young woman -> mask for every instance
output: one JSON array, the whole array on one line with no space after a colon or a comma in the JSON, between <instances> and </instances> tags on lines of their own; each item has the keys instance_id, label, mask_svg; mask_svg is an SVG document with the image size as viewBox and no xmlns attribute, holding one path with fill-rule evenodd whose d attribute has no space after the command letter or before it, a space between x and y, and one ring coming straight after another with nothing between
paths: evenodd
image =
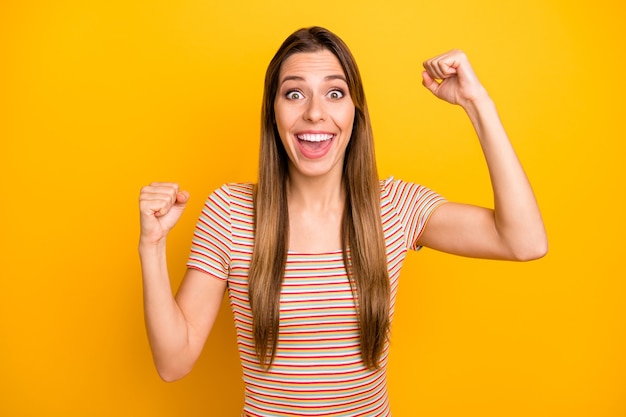
<instances>
[{"instance_id":1,"label":"young woman","mask_svg":"<svg viewBox=\"0 0 626 417\"><path fill-rule=\"evenodd\" d=\"M392 179L378 180L369 116L358 68L346 45L334 34L320 27L301 29L287 38L268 66L265 82L258 184L226 184L209 196L196 227L187 273L175 298L170 289L165 247L167 234L179 219L190 195L173 183L154 183L143 188L140 195L141 231L139 248L142 266L147 330L157 370L165 381L177 380L188 373L197 359L214 323L223 295L227 287L234 317L245 385L245 416L391 416L386 387L389 330L400 269L407 250L425 246L457 255L521 261L542 257L547 251L547 241L540 212L527 179L500 122L493 103L476 77L463 52L454 50L424 62L423 83L437 98L463 107L477 132L490 173L494 196L494 209L447 202L439 195L421 185Z\"/></svg>"}]
</instances>

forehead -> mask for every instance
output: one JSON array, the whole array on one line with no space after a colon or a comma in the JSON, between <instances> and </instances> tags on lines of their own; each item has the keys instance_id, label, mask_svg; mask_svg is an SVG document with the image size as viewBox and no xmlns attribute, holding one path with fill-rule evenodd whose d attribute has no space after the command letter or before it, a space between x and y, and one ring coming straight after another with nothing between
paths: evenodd
<instances>
[{"instance_id":1,"label":"forehead","mask_svg":"<svg viewBox=\"0 0 626 417\"><path fill-rule=\"evenodd\" d=\"M316 75L325 76L330 74L339 75L345 75L342 67L337 57L327 49L314 52L306 52L296 53L288 57L282 64L279 76L281 80L287 76L309 76Z\"/></svg>"}]
</instances>

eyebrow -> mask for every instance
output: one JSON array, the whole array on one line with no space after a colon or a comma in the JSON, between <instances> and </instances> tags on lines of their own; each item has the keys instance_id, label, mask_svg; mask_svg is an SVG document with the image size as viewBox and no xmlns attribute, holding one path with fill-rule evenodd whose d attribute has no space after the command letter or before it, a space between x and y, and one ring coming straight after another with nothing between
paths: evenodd
<instances>
[{"instance_id":1,"label":"eyebrow","mask_svg":"<svg viewBox=\"0 0 626 417\"><path fill-rule=\"evenodd\" d=\"M336 80L340 80L344 81L347 85L347 81L344 76L339 74L334 74L336 75L330 75L325 77L324 80L327 81ZM290 76L286 76L286 77L282 79L281 84L280 82L281 85L287 81L293 80L296 81L304 81L305 79L306 78L300 76L294 75Z\"/></svg>"}]
</instances>

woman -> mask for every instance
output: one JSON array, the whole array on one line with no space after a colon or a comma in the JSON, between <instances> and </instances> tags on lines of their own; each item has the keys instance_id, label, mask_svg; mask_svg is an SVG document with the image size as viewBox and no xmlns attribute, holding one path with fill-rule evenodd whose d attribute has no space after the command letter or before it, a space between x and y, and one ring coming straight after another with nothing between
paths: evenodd
<instances>
[{"instance_id":1,"label":"woman","mask_svg":"<svg viewBox=\"0 0 626 417\"><path fill-rule=\"evenodd\" d=\"M378 181L369 116L358 68L346 45L335 35L321 27L297 30L281 46L267 69L263 104L259 184L227 184L210 195L197 224L187 272L175 298L171 293L165 253L166 236L182 214L189 195L174 183L154 183L142 189L140 197L141 222L140 251L143 272L146 324L157 371L165 381L176 380L188 373L197 359L214 322L224 291L228 288L246 387L244 416L389 416L390 412L385 379L389 331L400 268L407 250L425 246L457 255L508 260L531 260L545 255L548 246L541 216L530 186L500 122L494 105L462 52L452 51L424 62L423 83L436 97L464 108L476 130L490 171L494 197L494 209L451 203L424 186L393 179Z\"/></svg>"}]
</instances>

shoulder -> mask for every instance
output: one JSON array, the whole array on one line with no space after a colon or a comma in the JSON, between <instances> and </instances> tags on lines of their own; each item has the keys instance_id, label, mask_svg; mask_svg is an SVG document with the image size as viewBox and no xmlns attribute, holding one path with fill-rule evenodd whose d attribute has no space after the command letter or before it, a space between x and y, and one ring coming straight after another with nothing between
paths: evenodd
<instances>
[{"instance_id":1,"label":"shoulder","mask_svg":"<svg viewBox=\"0 0 626 417\"><path fill-rule=\"evenodd\" d=\"M423 185L407 181L401 179L397 179L392 176L385 179L380 180L381 198L389 198L393 200L406 195L419 195L427 193L432 193L433 191Z\"/></svg>"},{"instance_id":2,"label":"shoulder","mask_svg":"<svg viewBox=\"0 0 626 417\"><path fill-rule=\"evenodd\" d=\"M446 201L444 197L427 187L417 183L406 181L392 177L386 179L381 181L381 205L392 207L400 212L408 211L423 211L430 212L442 203Z\"/></svg>"},{"instance_id":3,"label":"shoulder","mask_svg":"<svg viewBox=\"0 0 626 417\"><path fill-rule=\"evenodd\" d=\"M232 182L230 183L225 183L215 190L214 192L220 192L225 193L231 195L243 195L241 196L247 195L252 196L254 192L255 184L246 182L238 183Z\"/></svg>"},{"instance_id":4,"label":"shoulder","mask_svg":"<svg viewBox=\"0 0 626 417\"><path fill-rule=\"evenodd\" d=\"M206 199L202 212L206 215L211 214L218 214L222 217L226 218L235 211L253 212L253 206L254 184L250 183L225 183L210 193Z\"/></svg>"},{"instance_id":5,"label":"shoulder","mask_svg":"<svg viewBox=\"0 0 626 417\"><path fill-rule=\"evenodd\" d=\"M238 201L251 204L253 200L255 184L251 183L225 183L213 191L209 197L209 199L216 198L231 202Z\"/></svg>"}]
</instances>

